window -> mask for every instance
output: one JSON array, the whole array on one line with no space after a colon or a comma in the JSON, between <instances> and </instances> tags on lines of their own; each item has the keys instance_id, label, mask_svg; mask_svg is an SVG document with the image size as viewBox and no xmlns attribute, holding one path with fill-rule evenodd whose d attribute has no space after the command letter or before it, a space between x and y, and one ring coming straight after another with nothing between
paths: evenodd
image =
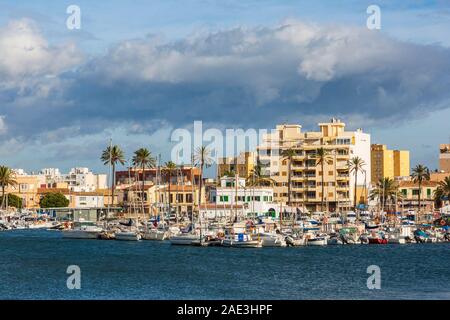
<instances>
[{"instance_id":1,"label":"window","mask_svg":"<svg viewBox=\"0 0 450 320\"><path fill-rule=\"evenodd\" d=\"M287 172L282 172L282 176L287 176Z\"/></svg>"},{"instance_id":2,"label":"window","mask_svg":"<svg viewBox=\"0 0 450 320\"><path fill-rule=\"evenodd\" d=\"M431 190L429 187L427 190L427 197L430 198L431 196Z\"/></svg>"},{"instance_id":3,"label":"window","mask_svg":"<svg viewBox=\"0 0 450 320\"><path fill-rule=\"evenodd\" d=\"M283 166L287 165L287 160L283 160L282 163Z\"/></svg>"},{"instance_id":4,"label":"window","mask_svg":"<svg viewBox=\"0 0 450 320\"><path fill-rule=\"evenodd\" d=\"M412 191L412 195L417 196L419 195L419 189L413 189Z\"/></svg>"},{"instance_id":5,"label":"window","mask_svg":"<svg viewBox=\"0 0 450 320\"><path fill-rule=\"evenodd\" d=\"M329 171L328 174L329 176L333 176L334 174L334 172L333 171Z\"/></svg>"}]
</instances>

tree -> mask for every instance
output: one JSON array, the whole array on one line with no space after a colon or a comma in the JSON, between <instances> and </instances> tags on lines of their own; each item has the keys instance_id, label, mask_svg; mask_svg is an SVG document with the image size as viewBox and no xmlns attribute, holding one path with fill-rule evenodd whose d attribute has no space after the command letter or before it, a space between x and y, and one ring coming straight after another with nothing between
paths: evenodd
<instances>
[{"instance_id":1,"label":"tree","mask_svg":"<svg viewBox=\"0 0 450 320\"><path fill-rule=\"evenodd\" d=\"M446 199L449 200L450 200L450 176L446 177L445 176L444 180L439 182L438 185L438 186L434 192L434 197L436 202L442 203L442 201Z\"/></svg>"},{"instance_id":2,"label":"tree","mask_svg":"<svg viewBox=\"0 0 450 320\"><path fill-rule=\"evenodd\" d=\"M228 177L234 177L236 174L234 170L225 170L227 171L223 172L223 176ZM220 176L219 178L221 178Z\"/></svg>"},{"instance_id":3,"label":"tree","mask_svg":"<svg viewBox=\"0 0 450 320\"><path fill-rule=\"evenodd\" d=\"M15 174L11 169L5 166L0 166L0 184L2 191L2 197L1 208L5 208L6 203L5 199L5 195L6 189L9 186L15 186L17 183L16 179Z\"/></svg>"},{"instance_id":4,"label":"tree","mask_svg":"<svg viewBox=\"0 0 450 320\"><path fill-rule=\"evenodd\" d=\"M358 173L360 172L364 172L365 161L361 158L357 156L355 157L354 157L348 161L349 173L354 173L355 177L354 190L354 209L356 213L357 211L357 187Z\"/></svg>"},{"instance_id":5,"label":"tree","mask_svg":"<svg viewBox=\"0 0 450 320\"><path fill-rule=\"evenodd\" d=\"M213 162L213 160L211 157L211 152L207 147L203 146L196 148L194 155L194 165L200 167L199 191L199 200L198 198L199 209L200 211L201 199L202 191L203 175L203 171L205 167L207 168L211 166Z\"/></svg>"},{"instance_id":6,"label":"tree","mask_svg":"<svg viewBox=\"0 0 450 320\"><path fill-rule=\"evenodd\" d=\"M142 213L145 214L144 201L145 176L145 169L148 168L154 168L156 165L156 158L152 157L151 153L148 149L144 148L140 148L134 152L134 157L133 155L132 161L133 165L137 167L140 167L142 171L142 180L141 201L141 205Z\"/></svg>"},{"instance_id":7,"label":"tree","mask_svg":"<svg viewBox=\"0 0 450 320\"><path fill-rule=\"evenodd\" d=\"M375 187L371 192L369 196L371 200L378 199L379 199L381 204L382 204L383 208L385 207L388 200L392 201L393 202L397 199L399 194L398 191L398 185L393 179L386 177L388 178L383 178L378 181Z\"/></svg>"},{"instance_id":8,"label":"tree","mask_svg":"<svg viewBox=\"0 0 450 320\"><path fill-rule=\"evenodd\" d=\"M116 165L120 163L122 165L124 165L125 161L125 157L123 152L120 148L119 146L115 145L113 146L109 146L102 152L101 159L102 160L104 165L110 165L112 166L112 170L111 197L111 205L114 206L114 201L115 181L115 175Z\"/></svg>"},{"instance_id":9,"label":"tree","mask_svg":"<svg viewBox=\"0 0 450 320\"><path fill-rule=\"evenodd\" d=\"M40 203L40 207L43 208L51 208L68 207L69 203L69 201L62 193L58 193L52 192L54 193L48 193L44 195L45 196L41 198Z\"/></svg>"},{"instance_id":10,"label":"tree","mask_svg":"<svg viewBox=\"0 0 450 320\"><path fill-rule=\"evenodd\" d=\"M330 152L322 147L317 150L316 157L316 166L320 165L321 167L322 174L321 183L322 194L321 201L321 210L323 213L324 209L324 191L325 193L324 186L324 175L325 177L324 167L325 163L329 163L330 161Z\"/></svg>"},{"instance_id":11,"label":"tree","mask_svg":"<svg viewBox=\"0 0 450 320\"><path fill-rule=\"evenodd\" d=\"M421 210L421 193L422 185L424 181L429 181L430 179L430 173L429 168L423 165L419 164L414 167L412 171L412 176L411 174L414 183L417 183L419 188L418 193L418 214L416 214L416 220L418 220L418 216Z\"/></svg>"},{"instance_id":12,"label":"tree","mask_svg":"<svg viewBox=\"0 0 450 320\"><path fill-rule=\"evenodd\" d=\"M23 206L23 199L13 194L9 194L7 195L6 196L7 202L9 207L20 208L24 207ZM3 198L4 196L1 197L1 201L3 204Z\"/></svg>"},{"instance_id":13,"label":"tree","mask_svg":"<svg viewBox=\"0 0 450 320\"><path fill-rule=\"evenodd\" d=\"M257 164L251 171L249 176L247 178L247 185L250 186L263 186L272 185L276 182L268 176L262 174L262 168L260 164Z\"/></svg>"},{"instance_id":14,"label":"tree","mask_svg":"<svg viewBox=\"0 0 450 320\"><path fill-rule=\"evenodd\" d=\"M167 176L168 180L168 196L169 210L169 214L171 214L171 179L175 172L177 168L176 164L174 162L170 161L169 161L167 162L166 162L163 169L162 168L163 173Z\"/></svg>"},{"instance_id":15,"label":"tree","mask_svg":"<svg viewBox=\"0 0 450 320\"><path fill-rule=\"evenodd\" d=\"M296 152L293 148L289 148L284 150L281 152L282 159L284 159L288 161L288 205L292 204L291 203L291 166L293 157L296 156L297 153Z\"/></svg>"}]
</instances>

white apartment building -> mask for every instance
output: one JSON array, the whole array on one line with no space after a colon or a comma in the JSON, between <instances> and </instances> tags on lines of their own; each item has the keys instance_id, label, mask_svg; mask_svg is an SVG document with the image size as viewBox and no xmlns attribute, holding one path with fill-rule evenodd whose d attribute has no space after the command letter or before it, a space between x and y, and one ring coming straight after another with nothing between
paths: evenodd
<instances>
[{"instance_id":1,"label":"white apartment building","mask_svg":"<svg viewBox=\"0 0 450 320\"><path fill-rule=\"evenodd\" d=\"M40 174L45 176L46 184L49 186L60 183L67 183L68 187L71 191L78 192L91 192L100 189L108 189L107 174L95 174L90 171L89 168L81 167L77 167L71 169L68 174L64 174L60 173L59 169L55 168L45 168L41 170Z\"/></svg>"},{"instance_id":2,"label":"white apartment building","mask_svg":"<svg viewBox=\"0 0 450 320\"><path fill-rule=\"evenodd\" d=\"M222 177L220 180L220 186L213 188L210 192L210 198L212 202L207 206L211 210L221 210L223 207L223 211L230 213L232 207L236 211L243 212L245 216L266 215L278 215L279 207L274 201L273 193L273 189L269 187L247 186L244 178L227 177ZM236 180L238 184L236 188Z\"/></svg>"}]
</instances>

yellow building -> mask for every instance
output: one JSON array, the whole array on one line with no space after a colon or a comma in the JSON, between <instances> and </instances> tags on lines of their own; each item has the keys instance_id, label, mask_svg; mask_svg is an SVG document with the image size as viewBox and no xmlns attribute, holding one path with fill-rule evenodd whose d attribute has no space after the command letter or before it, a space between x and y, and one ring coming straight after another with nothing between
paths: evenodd
<instances>
[{"instance_id":1,"label":"yellow building","mask_svg":"<svg viewBox=\"0 0 450 320\"><path fill-rule=\"evenodd\" d=\"M39 176L33 175L16 175L15 178L17 184L13 186L8 186L6 189L6 194L13 194L17 196L22 199L22 204L23 208L27 208L31 209L35 208L39 208L39 204L40 198L38 194L39 189L43 183L43 179Z\"/></svg>"},{"instance_id":2,"label":"yellow building","mask_svg":"<svg viewBox=\"0 0 450 320\"><path fill-rule=\"evenodd\" d=\"M357 204L366 198L367 191L370 180L370 135L359 129L355 131L345 131L345 123L333 118L330 122L318 123L319 131L302 132L302 126L294 124L277 125L275 130L263 137L263 142L258 148L258 158L262 166L262 173L270 177L275 181L274 194L275 201L297 207L303 210L314 211L321 210L322 204L322 176L324 183L324 210L337 211L351 209L354 205L354 195L357 191ZM354 173L349 172L348 161L355 156L362 158L365 163L364 169L365 173L359 171L356 191L354 186L355 178ZM323 147L329 155L322 172L322 167L317 161L317 151ZM283 155L286 150L293 150L294 154L291 161ZM291 193L289 194L289 170L291 178Z\"/></svg>"},{"instance_id":3,"label":"yellow building","mask_svg":"<svg viewBox=\"0 0 450 320\"><path fill-rule=\"evenodd\" d=\"M415 210L419 209L418 203L419 193L419 184L412 181L399 181L399 190L401 195L400 200L401 206L403 210L410 209ZM434 181L424 181L421 186L420 196L421 198L421 211L424 212L429 211L433 211L435 206L434 195L435 190L438 186L438 182Z\"/></svg>"},{"instance_id":4,"label":"yellow building","mask_svg":"<svg viewBox=\"0 0 450 320\"><path fill-rule=\"evenodd\" d=\"M375 183L381 179L386 178L406 177L410 175L410 166L409 151L401 150L389 150L386 145L378 144L373 144L371 147L371 179L372 183Z\"/></svg>"},{"instance_id":5,"label":"yellow building","mask_svg":"<svg viewBox=\"0 0 450 320\"><path fill-rule=\"evenodd\" d=\"M239 177L247 178L250 174L256 164L256 154L253 152L242 152L236 157L232 157L220 158L218 162L218 176L221 177L230 172L234 173L239 175Z\"/></svg>"}]
</instances>

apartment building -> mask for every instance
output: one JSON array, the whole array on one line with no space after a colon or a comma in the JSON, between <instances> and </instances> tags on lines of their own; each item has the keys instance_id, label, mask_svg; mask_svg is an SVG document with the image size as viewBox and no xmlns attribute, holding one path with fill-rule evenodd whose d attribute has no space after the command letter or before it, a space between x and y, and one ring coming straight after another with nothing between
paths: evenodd
<instances>
[{"instance_id":1,"label":"apartment building","mask_svg":"<svg viewBox=\"0 0 450 320\"><path fill-rule=\"evenodd\" d=\"M108 188L107 174L95 174L90 171L89 168L81 167L72 168L67 174L61 173L59 169L55 168L45 168L41 170L39 174L45 177L45 181L46 187L53 188L61 187L63 184L67 184L67 188L74 192L93 192L99 189L104 189Z\"/></svg>"},{"instance_id":2,"label":"apartment building","mask_svg":"<svg viewBox=\"0 0 450 320\"><path fill-rule=\"evenodd\" d=\"M384 178L399 179L402 177L410 177L410 156L409 151L405 150L389 150L386 145L380 144L373 144L371 147L371 181L374 183Z\"/></svg>"},{"instance_id":3,"label":"apartment building","mask_svg":"<svg viewBox=\"0 0 450 320\"><path fill-rule=\"evenodd\" d=\"M356 202L365 201L371 177L370 135L359 129L355 131L345 131L345 123L333 118L328 122L318 124L319 131L302 132L302 125L292 124L277 125L275 130L264 136L262 142L257 149L259 161L263 168L263 173L269 176L275 181L274 192L274 200L287 204L289 199L288 194L289 167L291 178L291 190L290 201L292 206L300 207L304 210L313 211L321 210L322 198L322 175L324 182L324 201L327 209L331 211L349 209L354 206L354 197L355 191L359 196ZM355 174L349 172L348 161L354 157L361 157L365 163L364 172L359 172L356 191L354 187ZM317 152L322 147L329 153L323 171L317 161ZM284 151L292 149L294 153L291 164L288 158L283 156Z\"/></svg>"},{"instance_id":4,"label":"apartment building","mask_svg":"<svg viewBox=\"0 0 450 320\"><path fill-rule=\"evenodd\" d=\"M218 159L218 176L223 177L227 173L231 173L238 174L239 177L247 178L250 175L256 164L257 156L255 152L242 152L236 157L227 157Z\"/></svg>"},{"instance_id":5,"label":"apartment building","mask_svg":"<svg viewBox=\"0 0 450 320\"><path fill-rule=\"evenodd\" d=\"M419 210L418 202L419 192L419 188L418 184L411 181L399 181L399 190L401 195L400 200L401 205L402 209ZM424 181L421 186L421 211L425 212L428 211L433 211L435 207L434 194L435 191L438 186L438 182L434 181Z\"/></svg>"}]
</instances>

